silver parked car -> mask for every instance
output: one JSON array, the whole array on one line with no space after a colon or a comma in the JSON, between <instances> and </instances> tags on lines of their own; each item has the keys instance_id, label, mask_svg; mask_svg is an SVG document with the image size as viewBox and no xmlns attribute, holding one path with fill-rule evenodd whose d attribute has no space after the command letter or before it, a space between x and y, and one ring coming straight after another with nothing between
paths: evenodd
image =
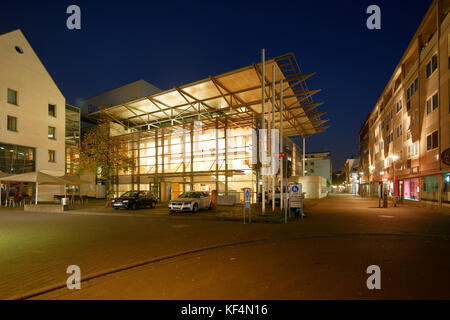
<instances>
[{"instance_id":1,"label":"silver parked car","mask_svg":"<svg viewBox=\"0 0 450 320\"><path fill-rule=\"evenodd\" d=\"M204 192L190 191L192 192L186 192L182 194L176 199L169 201L168 206L170 213L177 212L185 212L183 211L196 212L202 209L206 209L210 210L212 206L211 197L208 193Z\"/></svg>"}]
</instances>

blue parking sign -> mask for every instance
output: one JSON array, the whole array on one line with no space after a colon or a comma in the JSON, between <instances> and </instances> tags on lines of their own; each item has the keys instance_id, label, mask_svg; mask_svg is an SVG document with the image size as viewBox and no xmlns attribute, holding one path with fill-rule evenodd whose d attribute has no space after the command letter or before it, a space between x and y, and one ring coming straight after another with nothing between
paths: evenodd
<instances>
[{"instance_id":1,"label":"blue parking sign","mask_svg":"<svg viewBox=\"0 0 450 320\"><path fill-rule=\"evenodd\" d=\"M297 185L293 185L291 190L293 191L291 192L298 193L299 191L299 187Z\"/></svg>"},{"instance_id":2,"label":"blue parking sign","mask_svg":"<svg viewBox=\"0 0 450 320\"><path fill-rule=\"evenodd\" d=\"M245 194L245 202L250 202L250 196L251 194L250 189L245 189L244 196Z\"/></svg>"}]
</instances>

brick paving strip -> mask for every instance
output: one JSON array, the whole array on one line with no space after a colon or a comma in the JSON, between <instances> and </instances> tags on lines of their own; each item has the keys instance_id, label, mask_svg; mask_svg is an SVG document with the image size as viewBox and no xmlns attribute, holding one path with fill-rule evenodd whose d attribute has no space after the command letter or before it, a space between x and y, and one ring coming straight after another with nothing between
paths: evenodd
<instances>
[{"instance_id":1,"label":"brick paving strip","mask_svg":"<svg viewBox=\"0 0 450 320\"><path fill-rule=\"evenodd\" d=\"M440 234L392 234L386 233L376 234L370 233L366 234L360 233L362 234L328 234L306 235L300 235L277 238L266 238L215 245L176 253L131 264L116 267L105 270L82 277L82 282L84 282L116 273L163 261L201 252L217 249L255 243L285 241L300 239L323 238L352 237L384 237L382 238L397 237L430 238L448 240L450 239L450 235ZM7 298L7 300L21 300L35 298L50 292L67 287L65 282L59 284L51 285L44 287L22 294Z\"/></svg>"}]
</instances>

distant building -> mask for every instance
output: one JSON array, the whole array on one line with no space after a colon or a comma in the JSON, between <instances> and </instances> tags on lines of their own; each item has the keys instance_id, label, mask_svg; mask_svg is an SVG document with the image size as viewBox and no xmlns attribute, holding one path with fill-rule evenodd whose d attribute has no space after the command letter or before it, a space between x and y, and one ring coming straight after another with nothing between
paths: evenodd
<instances>
[{"instance_id":1,"label":"distant building","mask_svg":"<svg viewBox=\"0 0 450 320\"><path fill-rule=\"evenodd\" d=\"M143 80L138 80L113 89L103 92L89 98L80 101L79 106L83 115L96 112L101 108L107 108L118 105L122 103L129 102L143 97L152 95L162 91L159 88ZM128 111L132 114L137 111L130 107Z\"/></svg>"},{"instance_id":2,"label":"distant building","mask_svg":"<svg viewBox=\"0 0 450 320\"><path fill-rule=\"evenodd\" d=\"M358 168L359 166L359 159L349 158L351 159L347 159L344 165L344 170L346 186L346 191L347 193L358 194L359 192L359 184L360 184Z\"/></svg>"},{"instance_id":3,"label":"distant building","mask_svg":"<svg viewBox=\"0 0 450 320\"><path fill-rule=\"evenodd\" d=\"M326 179L327 183L327 191L330 192L332 191L332 165L330 157L330 152L327 151L323 152L317 152L305 153L305 176L320 176Z\"/></svg>"}]
</instances>

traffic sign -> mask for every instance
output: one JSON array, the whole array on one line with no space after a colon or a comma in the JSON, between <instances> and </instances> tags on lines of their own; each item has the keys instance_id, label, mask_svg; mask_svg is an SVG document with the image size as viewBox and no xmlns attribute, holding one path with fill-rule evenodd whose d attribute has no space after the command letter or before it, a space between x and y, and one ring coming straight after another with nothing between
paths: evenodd
<instances>
[{"instance_id":1,"label":"traffic sign","mask_svg":"<svg viewBox=\"0 0 450 320\"><path fill-rule=\"evenodd\" d=\"M250 189L245 189L244 193L245 197L245 202L250 202L250 198L251 194Z\"/></svg>"},{"instance_id":2,"label":"traffic sign","mask_svg":"<svg viewBox=\"0 0 450 320\"><path fill-rule=\"evenodd\" d=\"M284 153L275 153L274 156L277 157L285 157L286 155L286 153L282 152Z\"/></svg>"}]
</instances>

